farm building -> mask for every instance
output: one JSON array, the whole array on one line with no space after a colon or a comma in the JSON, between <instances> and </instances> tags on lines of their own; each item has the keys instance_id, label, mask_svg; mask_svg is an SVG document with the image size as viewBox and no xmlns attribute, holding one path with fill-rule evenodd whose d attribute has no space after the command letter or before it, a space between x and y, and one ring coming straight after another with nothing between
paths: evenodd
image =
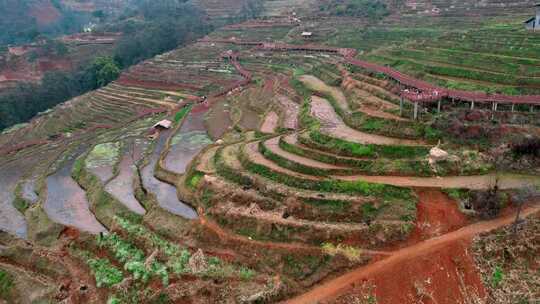
<instances>
[{"instance_id":1,"label":"farm building","mask_svg":"<svg viewBox=\"0 0 540 304\"><path fill-rule=\"evenodd\" d=\"M536 4L535 6L536 8L536 16L531 18L528 20L524 22L526 29L537 31L535 30L540 30L540 4Z\"/></svg>"},{"instance_id":2,"label":"farm building","mask_svg":"<svg viewBox=\"0 0 540 304\"><path fill-rule=\"evenodd\" d=\"M154 125L153 128L158 129L167 129L171 128L172 124L173 123L169 120L162 120Z\"/></svg>"}]
</instances>

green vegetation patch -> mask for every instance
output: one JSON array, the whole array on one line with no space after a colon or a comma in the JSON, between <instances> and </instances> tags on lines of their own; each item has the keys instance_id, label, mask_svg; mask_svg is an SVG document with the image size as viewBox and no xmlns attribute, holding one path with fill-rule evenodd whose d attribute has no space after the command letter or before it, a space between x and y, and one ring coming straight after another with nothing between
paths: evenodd
<instances>
[{"instance_id":1,"label":"green vegetation patch","mask_svg":"<svg viewBox=\"0 0 540 304\"><path fill-rule=\"evenodd\" d=\"M97 258L91 251L84 250L77 248L71 247L70 250L71 253L81 259L87 264L94 276L98 288L104 287L109 288L122 282L124 278L123 272L111 263L111 261L107 258Z\"/></svg>"},{"instance_id":2,"label":"green vegetation patch","mask_svg":"<svg viewBox=\"0 0 540 304\"><path fill-rule=\"evenodd\" d=\"M366 145L352 142L329 136L315 129L308 133L310 141L317 144L317 148L339 155L345 156L362 158L367 157L402 158L413 158L427 156L430 148L421 146L404 146L376 145L370 144ZM311 143L305 140L300 135L299 140L301 143L309 145Z\"/></svg>"},{"instance_id":3,"label":"green vegetation patch","mask_svg":"<svg viewBox=\"0 0 540 304\"><path fill-rule=\"evenodd\" d=\"M376 184L360 181L320 180L311 180L290 176L273 170L265 166L252 162L245 154L243 150L239 157L243 166L249 171L267 178L273 181L284 184L288 186L302 189L320 191L322 192L356 194L366 196L372 196L381 197L387 199L396 199L413 200L412 191L409 189L380 184Z\"/></svg>"},{"instance_id":4,"label":"green vegetation patch","mask_svg":"<svg viewBox=\"0 0 540 304\"><path fill-rule=\"evenodd\" d=\"M177 123L181 121L190 111L192 106L191 105L187 105L177 112L174 117L174 121Z\"/></svg>"},{"instance_id":5,"label":"green vegetation patch","mask_svg":"<svg viewBox=\"0 0 540 304\"><path fill-rule=\"evenodd\" d=\"M123 275L122 271L112 265L108 259L89 259L87 262L91 270L94 274L95 279L97 287L111 287L123 281Z\"/></svg>"},{"instance_id":6,"label":"green vegetation patch","mask_svg":"<svg viewBox=\"0 0 540 304\"><path fill-rule=\"evenodd\" d=\"M115 233L106 234L100 234L97 239L99 247L107 248L119 262L123 263L125 269L133 275L134 280L145 283L149 281L151 277L156 276L160 277L164 285L168 285L169 277L166 267L161 263L155 260L151 261L150 266L145 265L146 261L146 257L143 251L138 248L130 242L124 239Z\"/></svg>"},{"instance_id":7,"label":"green vegetation patch","mask_svg":"<svg viewBox=\"0 0 540 304\"><path fill-rule=\"evenodd\" d=\"M197 188L198 186L202 180L205 174L201 172L197 171L195 171L186 178L186 180L185 184L192 190L198 189Z\"/></svg>"},{"instance_id":8,"label":"green vegetation patch","mask_svg":"<svg viewBox=\"0 0 540 304\"><path fill-rule=\"evenodd\" d=\"M2 269L0 269L0 299L5 299L6 301L10 297L12 292L12 288L14 287L13 277L6 271Z\"/></svg>"},{"instance_id":9,"label":"green vegetation patch","mask_svg":"<svg viewBox=\"0 0 540 304\"><path fill-rule=\"evenodd\" d=\"M353 166L352 172L364 173L364 174L379 175L397 174L404 175L432 176L435 175L426 159L422 158L418 159L388 159L382 158L366 159L344 158L338 157L334 155L322 153L316 150L308 149L288 143L282 138L279 143L282 149L294 154L333 165ZM352 173L350 168L349 172L342 170L332 170L332 175L341 174L347 174ZM293 170L293 167L286 167Z\"/></svg>"},{"instance_id":10,"label":"green vegetation patch","mask_svg":"<svg viewBox=\"0 0 540 304\"><path fill-rule=\"evenodd\" d=\"M135 271L140 273L140 277L147 280L152 276L157 276L161 278L164 285L168 284L169 276L169 272L173 273L177 275L190 274L211 278L220 278L237 276L241 278L249 275L245 272L252 273L245 267L236 267L215 257L210 257L206 259L207 265L206 269L190 269L189 262L193 255L188 249L172 242L164 238L155 232L150 230L136 221L123 217L115 217L115 221L127 234L129 238L142 244L151 251L157 249L165 258L164 264L154 261L149 269L144 267L144 254L142 250L138 249L131 243L116 236L106 241L107 248L111 248L120 261L128 261L125 265L126 269L131 272ZM142 266L139 262L143 262Z\"/></svg>"},{"instance_id":11,"label":"green vegetation patch","mask_svg":"<svg viewBox=\"0 0 540 304\"><path fill-rule=\"evenodd\" d=\"M355 171L351 169L325 169L312 167L304 165L288 159L276 154L266 147L265 142L260 142L258 146L260 153L266 158L277 164L281 167L305 174L317 176L325 176L338 174L347 175L352 175Z\"/></svg>"},{"instance_id":12,"label":"green vegetation patch","mask_svg":"<svg viewBox=\"0 0 540 304\"><path fill-rule=\"evenodd\" d=\"M120 152L121 144L120 142L113 142L109 143L103 143L95 146L86 158L85 163L87 169L101 167L112 166L118 161Z\"/></svg>"},{"instance_id":13,"label":"green vegetation patch","mask_svg":"<svg viewBox=\"0 0 540 304\"><path fill-rule=\"evenodd\" d=\"M174 136L171 140L171 145L181 144L190 149L198 149L201 147L209 145L214 142L210 139L205 131L192 131L194 132L181 133Z\"/></svg>"}]
</instances>

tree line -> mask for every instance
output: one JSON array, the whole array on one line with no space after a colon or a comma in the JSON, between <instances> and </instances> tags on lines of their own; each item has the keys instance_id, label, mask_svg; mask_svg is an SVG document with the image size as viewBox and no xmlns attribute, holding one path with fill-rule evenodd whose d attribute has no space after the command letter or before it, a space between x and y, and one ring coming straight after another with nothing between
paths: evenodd
<instances>
[{"instance_id":1,"label":"tree line","mask_svg":"<svg viewBox=\"0 0 540 304\"><path fill-rule=\"evenodd\" d=\"M202 36L212 30L212 26L207 23L203 15L198 9L182 0L164 0L160 1L140 0L134 0L135 6L126 11L115 23L101 27L97 31L119 31L124 33L117 43L112 56L96 58L93 62L72 72L46 72L40 84L22 83L0 95L0 130L22 122L26 122L38 113L51 108L74 97L103 86L116 79L119 75L121 70L148 58L170 50Z\"/></svg>"}]
</instances>

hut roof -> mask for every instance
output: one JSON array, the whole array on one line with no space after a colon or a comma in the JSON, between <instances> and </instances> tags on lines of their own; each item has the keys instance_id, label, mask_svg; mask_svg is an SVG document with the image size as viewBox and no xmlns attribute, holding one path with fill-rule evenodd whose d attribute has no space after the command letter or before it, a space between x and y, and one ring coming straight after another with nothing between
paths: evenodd
<instances>
[{"instance_id":1,"label":"hut roof","mask_svg":"<svg viewBox=\"0 0 540 304\"><path fill-rule=\"evenodd\" d=\"M160 121L153 126L155 128L159 127L167 129L171 128L172 124L173 123L169 120L164 120Z\"/></svg>"}]
</instances>

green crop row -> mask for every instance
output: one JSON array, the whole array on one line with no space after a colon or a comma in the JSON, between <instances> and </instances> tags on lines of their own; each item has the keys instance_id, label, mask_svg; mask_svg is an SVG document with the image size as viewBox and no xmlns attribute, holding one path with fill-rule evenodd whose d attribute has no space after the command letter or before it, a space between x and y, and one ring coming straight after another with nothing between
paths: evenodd
<instances>
[{"instance_id":1,"label":"green crop row","mask_svg":"<svg viewBox=\"0 0 540 304\"><path fill-rule=\"evenodd\" d=\"M188 114L192 107L192 105L190 104L185 106L175 114L174 120L177 124L178 123Z\"/></svg>"},{"instance_id":2,"label":"green crop row","mask_svg":"<svg viewBox=\"0 0 540 304\"><path fill-rule=\"evenodd\" d=\"M412 200L412 194L410 189L403 188L381 184L375 184L362 181L344 181L327 179L321 180L311 180L287 175L273 170L265 166L253 162L246 156L244 150L240 154L239 159L245 169L253 173L267 178L275 182L287 185L291 187L310 190L333 193L338 193L353 194L365 196L371 196L382 197L391 200L397 199L408 200Z\"/></svg>"},{"instance_id":3,"label":"green crop row","mask_svg":"<svg viewBox=\"0 0 540 304\"><path fill-rule=\"evenodd\" d=\"M240 267L236 269L231 265L226 264L217 258L211 257L208 261L209 267L202 273L193 273L193 269L189 269L189 261L192 255L186 248L182 248L178 245L167 240L142 225L125 218L119 217L115 217L116 223L132 238L141 240L148 244L153 248L156 248L166 256L167 260L166 266L175 274L180 274L191 273L208 277L218 277L229 276L235 274L241 278L249 271L244 267ZM165 275L166 268L161 270L160 274ZM126 252L133 248L128 247L125 251ZM134 252L132 254L138 254Z\"/></svg>"},{"instance_id":4,"label":"green crop row","mask_svg":"<svg viewBox=\"0 0 540 304\"><path fill-rule=\"evenodd\" d=\"M374 55L369 57L371 59L375 59L379 62L385 62L398 69L404 69L405 65L409 73L411 68L417 74L426 73L434 75L445 76L482 81L497 84L501 84L519 86L536 86L540 85L540 79L506 74L498 74L485 71L479 71L471 70L454 66L443 66L425 63L421 64L407 59L381 55Z\"/></svg>"},{"instance_id":5,"label":"green crop row","mask_svg":"<svg viewBox=\"0 0 540 304\"><path fill-rule=\"evenodd\" d=\"M169 277L166 266L156 261L151 261L150 265L145 265L146 260L144 252L136 247L136 246L125 240L115 233L109 234L102 234L97 237L98 246L106 248L111 252L118 261L124 264L124 269L133 275L134 280L141 281L144 283L148 282L153 276L157 276L161 277L163 284L168 286Z\"/></svg>"},{"instance_id":6,"label":"green crop row","mask_svg":"<svg viewBox=\"0 0 540 304\"><path fill-rule=\"evenodd\" d=\"M364 159L342 158L322 153L315 150L309 150L298 146L292 145L281 139L279 144L282 149L291 153L316 160L333 165L351 166L355 167L348 172L341 170L331 173L337 175L336 173L345 175L356 172L371 175L390 175L394 174L403 175L426 176L433 176L434 174L426 159L385 159L381 158L373 159ZM294 170L292 167L288 169Z\"/></svg>"},{"instance_id":7,"label":"green crop row","mask_svg":"<svg viewBox=\"0 0 540 304\"><path fill-rule=\"evenodd\" d=\"M282 167L298 172L305 174L317 176L324 176L340 174L346 175L350 175L354 173L353 170L345 169L342 170L338 169L325 169L312 167L301 164L288 159L276 154L266 147L266 146L263 142L259 142L258 148L260 153L266 158L277 164Z\"/></svg>"},{"instance_id":8,"label":"green crop row","mask_svg":"<svg viewBox=\"0 0 540 304\"><path fill-rule=\"evenodd\" d=\"M123 274L121 270L112 265L108 259L100 258L102 259L91 259L87 260L87 263L94 275L96 282L97 288L104 287L111 287L123 281Z\"/></svg>"},{"instance_id":9,"label":"green crop row","mask_svg":"<svg viewBox=\"0 0 540 304\"><path fill-rule=\"evenodd\" d=\"M398 158L414 158L426 156L429 152L429 148L424 146L399 146L385 145L363 144L356 143L329 136L316 129L309 132L309 140L306 141L301 135L298 140L303 144L309 145L315 143L317 148L324 151L343 156L364 158L369 157Z\"/></svg>"},{"instance_id":10,"label":"green crop row","mask_svg":"<svg viewBox=\"0 0 540 304\"><path fill-rule=\"evenodd\" d=\"M87 264L90 269L94 277L96 284L98 288L105 287L109 288L122 282L124 278L123 272L111 263L108 258L98 258L88 251L73 247L70 247L70 253L79 258Z\"/></svg>"}]
</instances>

